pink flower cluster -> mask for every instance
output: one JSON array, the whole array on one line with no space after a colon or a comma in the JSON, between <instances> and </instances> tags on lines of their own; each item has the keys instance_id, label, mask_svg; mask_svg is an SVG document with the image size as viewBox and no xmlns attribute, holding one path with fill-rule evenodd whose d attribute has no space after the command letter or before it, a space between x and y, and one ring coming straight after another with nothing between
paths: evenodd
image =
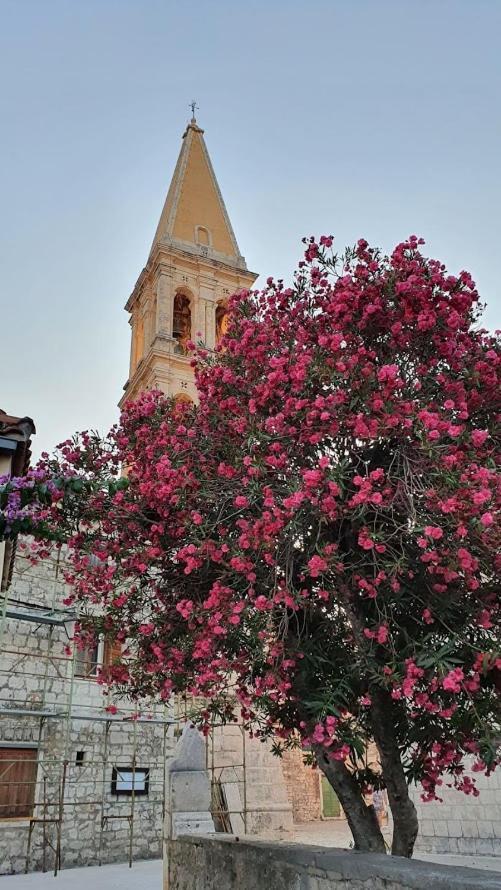
<instances>
[{"instance_id":1,"label":"pink flower cluster","mask_svg":"<svg viewBox=\"0 0 501 890\"><path fill-rule=\"evenodd\" d=\"M87 433L66 442L23 479L0 482L0 534L34 531L40 556L55 538L68 546L72 600L99 606L101 624L115 638L127 641L127 657L107 672L107 679L140 694L149 692L167 699L177 692L204 698L213 709L230 717L239 706L258 734L325 748L336 761L350 757L360 786L368 779L358 766L360 747L372 740L374 712L383 697L394 724L399 749L413 752L407 775L421 779L427 797L433 797L446 773L467 793L475 793L461 771L464 758L474 752L485 770L497 763L490 739L501 672L496 646L500 628L501 484L495 430L500 414L501 351L498 339L479 328L478 293L467 271L452 277L441 263L421 254L421 239L411 236L386 257L363 240L338 257L331 236L306 239L305 252L291 286L270 278L262 291L241 291L230 299L231 324L216 353L199 352L193 359L199 406L179 405L152 391L126 406L119 424L104 440Z\"/></svg>"}]
</instances>

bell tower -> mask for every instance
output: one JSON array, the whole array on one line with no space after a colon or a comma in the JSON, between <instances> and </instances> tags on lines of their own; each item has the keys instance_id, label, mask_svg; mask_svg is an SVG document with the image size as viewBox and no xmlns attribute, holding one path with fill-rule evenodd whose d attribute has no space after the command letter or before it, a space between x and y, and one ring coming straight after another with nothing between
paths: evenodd
<instances>
[{"instance_id":1,"label":"bell tower","mask_svg":"<svg viewBox=\"0 0 501 890\"><path fill-rule=\"evenodd\" d=\"M203 342L208 349L214 349L218 338L224 332L226 304L230 295L241 288L252 286L257 276L248 270L236 240L206 147L202 130L193 116L184 133L180 152L146 265L139 277L125 308L130 313L131 337L130 370L120 405L138 396L142 390L156 388L175 398L196 400L196 393L187 345L190 340Z\"/></svg>"}]
</instances>

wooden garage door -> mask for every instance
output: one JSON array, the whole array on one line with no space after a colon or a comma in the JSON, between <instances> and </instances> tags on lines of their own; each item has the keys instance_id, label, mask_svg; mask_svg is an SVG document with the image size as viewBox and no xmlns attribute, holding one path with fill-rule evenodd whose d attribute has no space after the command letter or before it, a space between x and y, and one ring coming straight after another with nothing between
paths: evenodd
<instances>
[{"instance_id":1,"label":"wooden garage door","mask_svg":"<svg viewBox=\"0 0 501 890\"><path fill-rule=\"evenodd\" d=\"M32 815L35 796L35 788L37 769L37 750L33 748L20 748L0 747L0 819L27 817Z\"/></svg>"}]
</instances>

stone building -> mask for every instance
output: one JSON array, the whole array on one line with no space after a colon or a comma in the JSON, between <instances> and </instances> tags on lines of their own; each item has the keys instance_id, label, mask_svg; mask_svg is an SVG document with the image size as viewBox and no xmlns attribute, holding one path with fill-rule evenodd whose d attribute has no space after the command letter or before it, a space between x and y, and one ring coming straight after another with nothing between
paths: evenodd
<instances>
[{"instance_id":1,"label":"stone building","mask_svg":"<svg viewBox=\"0 0 501 890\"><path fill-rule=\"evenodd\" d=\"M64 581L64 554L57 554L34 567L19 544L9 590L5 590L0 636L0 874L149 857L160 854L165 762L175 744L177 724L173 714L154 703L113 702L104 698L97 680L100 667L115 656L104 640L82 652L70 646L76 614L62 605L69 591ZM134 794L130 792L133 773L136 778Z\"/></svg>"}]
</instances>

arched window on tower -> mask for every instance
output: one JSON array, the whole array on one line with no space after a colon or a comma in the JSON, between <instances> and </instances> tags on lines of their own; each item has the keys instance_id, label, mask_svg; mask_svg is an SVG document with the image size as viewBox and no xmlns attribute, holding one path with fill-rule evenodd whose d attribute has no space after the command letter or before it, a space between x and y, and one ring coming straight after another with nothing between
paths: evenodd
<instances>
[{"instance_id":1,"label":"arched window on tower","mask_svg":"<svg viewBox=\"0 0 501 890\"><path fill-rule=\"evenodd\" d=\"M177 292L174 299L173 318L173 329L172 334L176 342L175 351L185 355L187 351L187 344L191 337L191 311L190 300L184 293Z\"/></svg>"},{"instance_id":2,"label":"arched window on tower","mask_svg":"<svg viewBox=\"0 0 501 890\"><path fill-rule=\"evenodd\" d=\"M228 309L222 302L216 305L216 346L227 332L228 326Z\"/></svg>"}]
</instances>

